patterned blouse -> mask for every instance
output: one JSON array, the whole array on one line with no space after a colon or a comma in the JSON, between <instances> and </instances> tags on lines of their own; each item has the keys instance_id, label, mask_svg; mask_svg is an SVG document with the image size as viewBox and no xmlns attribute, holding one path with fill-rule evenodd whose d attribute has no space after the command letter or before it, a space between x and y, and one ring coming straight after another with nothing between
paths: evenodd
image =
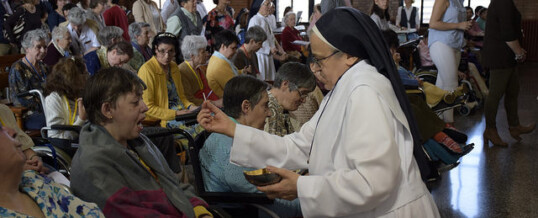
<instances>
[{"instance_id":1,"label":"patterned blouse","mask_svg":"<svg viewBox=\"0 0 538 218\"><path fill-rule=\"evenodd\" d=\"M32 110L36 110L41 107L36 98L32 97L24 97L18 98L16 95L33 89L43 90L43 89L48 72L46 66L42 61L38 61L36 66L31 67L27 65L23 62L23 58L12 65L9 72L9 88L11 96L12 101L20 103L23 106L28 107ZM39 73L34 69L39 68Z\"/></svg>"},{"instance_id":2,"label":"patterned blouse","mask_svg":"<svg viewBox=\"0 0 538 218\"><path fill-rule=\"evenodd\" d=\"M290 116L288 112L284 110L284 108L279 104L277 100L270 91L267 91L269 99L268 106L272 114L271 116L266 118L266 122L264 127L264 131L275 135L282 136L295 132L290 120Z\"/></svg>"},{"instance_id":3,"label":"patterned blouse","mask_svg":"<svg viewBox=\"0 0 538 218\"><path fill-rule=\"evenodd\" d=\"M29 170L23 173L21 184L19 186L20 191L31 197L39 207L45 216L46 217L105 217L96 204L83 201L68 192L60 184L53 182L50 178L37 174L35 171ZM9 217L26 218L30 216L6 208L0 207L0 217Z\"/></svg>"},{"instance_id":4,"label":"patterned blouse","mask_svg":"<svg viewBox=\"0 0 538 218\"><path fill-rule=\"evenodd\" d=\"M219 32L225 29L229 30L233 32L234 32L234 20L230 14L230 13L227 9L226 12L228 12L224 15L220 15L217 11L215 7L214 9L209 12L207 16L207 21L206 26L205 35L208 41L208 46L212 47L215 42L214 40L214 36Z\"/></svg>"}]
</instances>

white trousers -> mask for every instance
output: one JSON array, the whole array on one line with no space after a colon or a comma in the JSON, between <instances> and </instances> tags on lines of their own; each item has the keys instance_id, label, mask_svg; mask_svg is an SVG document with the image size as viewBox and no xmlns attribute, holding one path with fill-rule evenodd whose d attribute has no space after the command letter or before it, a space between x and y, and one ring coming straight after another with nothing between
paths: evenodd
<instances>
[{"instance_id":1,"label":"white trousers","mask_svg":"<svg viewBox=\"0 0 538 218\"><path fill-rule=\"evenodd\" d=\"M445 90L449 91L453 91L458 85L458 68L461 57L461 52L459 49L455 49L439 41L434 43L430 47L430 54L431 58L438 70L437 79L435 85ZM453 114L453 109L443 112L440 117L446 122L454 123Z\"/></svg>"},{"instance_id":2,"label":"white trousers","mask_svg":"<svg viewBox=\"0 0 538 218\"><path fill-rule=\"evenodd\" d=\"M258 62L258 67L260 74L259 79L263 80L267 80L274 81L275 71L276 73L273 57L272 55L262 54L264 53L257 52L256 54Z\"/></svg>"}]
</instances>

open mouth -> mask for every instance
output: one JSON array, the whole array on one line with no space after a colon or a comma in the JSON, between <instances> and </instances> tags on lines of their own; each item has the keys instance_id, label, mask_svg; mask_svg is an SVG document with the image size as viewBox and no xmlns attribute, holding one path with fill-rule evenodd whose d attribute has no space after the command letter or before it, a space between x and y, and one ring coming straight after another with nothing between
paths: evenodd
<instances>
[{"instance_id":1,"label":"open mouth","mask_svg":"<svg viewBox=\"0 0 538 218\"><path fill-rule=\"evenodd\" d=\"M142 123L145 118L145 116L141 118L137 123L137 128L138 132L141 132L143 129L143 123Z\"/></svg>"}]
</instances>

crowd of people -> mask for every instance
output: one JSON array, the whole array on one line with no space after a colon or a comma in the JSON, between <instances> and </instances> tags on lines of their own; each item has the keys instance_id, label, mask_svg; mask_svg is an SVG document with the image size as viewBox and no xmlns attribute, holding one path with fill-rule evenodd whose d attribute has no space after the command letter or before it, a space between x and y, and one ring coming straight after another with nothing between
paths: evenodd
<instances>
[{"instance_id":1,"label":"crowd of people","mask_svg":"<svg viewBox=\"0 0 538 218\"><path fill-rule=\"evenodd\" d=\"M194 137L204 131L212 132L199 152L206 191L221 192L264 192L269 198L278 198L268 208L282 217L440 217L439 212L424 182L432 170L422 148L434 144L461 156L470 149L464 146L467 137L455 128L453 110L448 110L438 117L430 108L442 102L451 104L455 98L465 94L467 87L458 85L458 68L464 46L484 49L483 63L472 48L463 55L480 77L488 68L491 76L486 108L486 129L483 137L497 145L506 146L497 133L495 119L500 98L504 95L511 135L515 139L534 130L535 124L521 125L517 113L518 78L515 63L525 61L526 53L519 43L519 26L506 27L499 19L510 19L511 23L520 23L519 13L513 4L491 4L489 8L479 8L473 20L473 10L464 8L461 0L435 0L428 33L419 46L424 65L435 67L438 72L435 84L422 81L400 65L399 40L395 30L420 28L420 13L410 0L397 9L396 22L392 23L388 0L374 0L369 14L358 11L346 0L325 0L315 6L305 35L297 29L297 14L289 6L282 17L280 38L274 37L278 24L273 0L254 1L252 8L235 11L228 0L213 0L216 7L208 12L200 0L166 0L162 9L152 0L136 0L129 11L117 1L84 0L75 5L67 0L47 1L1 1L0 10L9 15L0 25L6 34L0 34L0 55L24 53L9 69L9 97L15 105L27 107L23 128L35 130L54 125L82 125L80 133L56 130L49 132L50 137L77 140L79 145L72 161L69 192L45 175L53 167L45 165L31 148L34 144L16 124L12 115L0 104L0 145L2 166L0 172L6 178L0 184L0 216L15 217L24 215L38 217L56 216L121 217L159 216L182 217L214 217L210 206L196 194L192 186L179 180L180 164L173 138L149 139L145 134L179 128ZM283 177L278 183L261 187L248 183L241 172L264 168ZM178 116L197 113L197 124L176 120ZM42 103L38 98L19 94L38 89L45 95ZM410 87L424 89L425 98L405 92ZM500 10L509 10L511 18L502 17ZM144 126L148 120L159 124L151 127ZM295 170L307 170L308 174L298 175ZM133 14L134 22L129 23L128 13Z\"/></svg>"}]
</instances>

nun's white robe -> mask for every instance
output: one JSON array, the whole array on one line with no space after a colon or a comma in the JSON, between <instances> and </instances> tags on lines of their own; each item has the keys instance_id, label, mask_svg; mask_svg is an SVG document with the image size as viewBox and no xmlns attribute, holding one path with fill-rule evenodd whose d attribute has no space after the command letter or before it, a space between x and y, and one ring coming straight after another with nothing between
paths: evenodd
<instances>
[{"instance_id":1,"label":"nun's white robe","mask_svg":"<svg viewBox=\"0 0 538 218\"><path fill-rule=\"evenodd\" d=\"M231 162L241 165L258 168L262 168L268 165L290 169L309 169L310 175L299 177L297 184L298 195L303 215L309 217L439 217L439 212L430 194L421 179L418 167L413 156L413 141L406 118L400 106L389 81L372 66L365 61L361 61L348 70L342 77L334 89L323 99L320 108L310 121L304 124L299 132L282 137L271 135L253 128L241 125L237 126L231 154ZM310 164L307 163L312 141L313 140Z\"/></svg>"},{"instance_id":2,"label":"nun's white robe","mask_svg":"<svg viewBox=\"0 0 538 218\"><path fill-rule=\"evenodd\" d=\"M274 80L275 73L276 71L273 57L271 53L271 48L275 47L275 39L271 28L269 23L265 17L258 13L254 16L253 16L249 22L248 28L251 28L253 26L260 26L264 31L267 35L267 40L264 41L261 48L256 52L258 63L258 67L260 74L257 78L264 80Z\"/></svg>"}]
</instances>

